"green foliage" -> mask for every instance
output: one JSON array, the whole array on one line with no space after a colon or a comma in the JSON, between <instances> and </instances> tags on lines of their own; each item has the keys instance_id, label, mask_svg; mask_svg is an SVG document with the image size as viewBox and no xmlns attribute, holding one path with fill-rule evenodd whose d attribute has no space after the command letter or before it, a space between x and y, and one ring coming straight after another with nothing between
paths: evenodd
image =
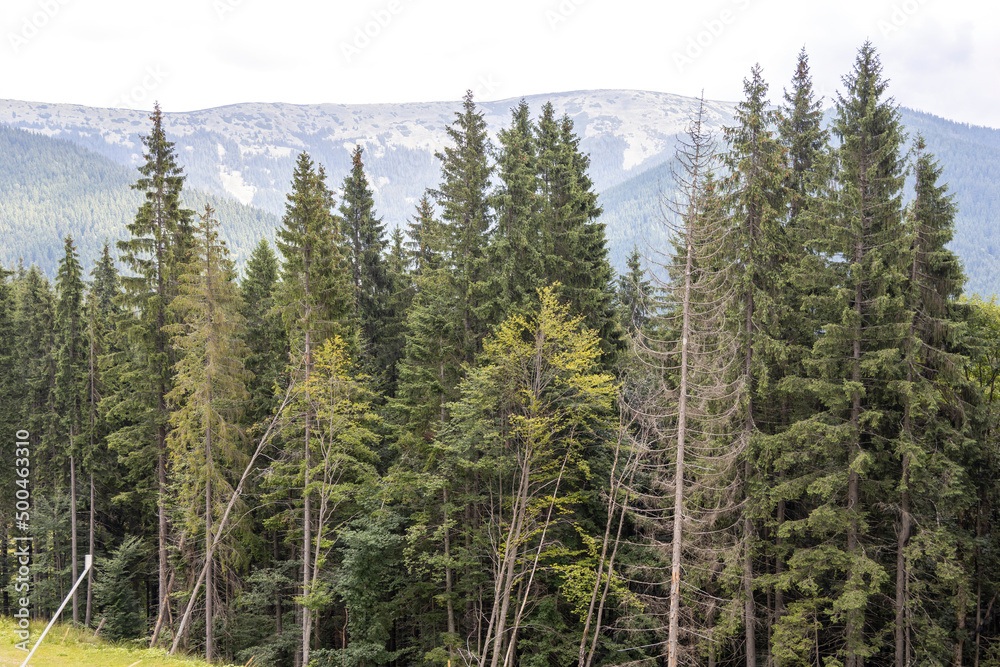
<instances>
[{"instance_id":1,"label":"green foliage","mask_svg":"<svg viewBox=\"0 0 1000 667\"><path fill-rule=\"evenodd\" d=\"M145 629L138 596L135 589L135 584L139 574L136 568L145 555L145 549L140 538L135 536L130 536L125 538L108 559L95 564L97 575L94 587L95 604L99 614L106 619L102 631L105 637L113 641L139 637Z\"/></svg>"}]
</instances>

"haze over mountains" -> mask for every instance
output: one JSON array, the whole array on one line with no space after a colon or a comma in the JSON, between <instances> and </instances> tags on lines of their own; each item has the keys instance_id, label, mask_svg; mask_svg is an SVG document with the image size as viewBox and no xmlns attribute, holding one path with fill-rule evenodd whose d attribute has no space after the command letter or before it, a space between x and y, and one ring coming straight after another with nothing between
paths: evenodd
<instances>
[{"instance_id":1,"label":"haze over mountains","mask_svg":"<svg viewBox=\"0 0 1000 667\"><path fill-rule=\"evenodd\" d=\"M337 188L350 167L350 150L358 143L365 148L364 158L378 211L390 229L406 223L423 191L440 183L439 164L433 153L442 149L459 102L362 105L304 105L247 103L199 111L166 114L165 128L186 174L190 208L214 205L238 262L246 256L262 235L271 239L282 215L296 156L303 150L325 166L330 186ZM139 199L128 188L143 157L140 136L149 131L148 112L5 100L0 101L0 262L8 266L20 257L53 273L65 233L74 235L87 262L104 238L115 241L133 216ZM698 100L665 93L624 90L597 90L526 97L535 116L546 101L573 120L583 150L591 155L591 176L600 195L613 265L620 269L633 245L661 245L664 233L658 226L660 191L670 186L670 167L678 135L682 134ZM944 176L957 200L956 237L951 246L965 261L969 292L990 293L1000 291L996 261L1000 258L1000 232L995 224L1000 212L1000 130L969 126L902 108L903 121L912 140L919 130L944 168ZM508 124L515 99L479 103L492 135ZM730 121L734 103L706 101L708 123L721 140L721 128ZM772 103L781 95L772 89Z\"/></svg>"}]
</instances>

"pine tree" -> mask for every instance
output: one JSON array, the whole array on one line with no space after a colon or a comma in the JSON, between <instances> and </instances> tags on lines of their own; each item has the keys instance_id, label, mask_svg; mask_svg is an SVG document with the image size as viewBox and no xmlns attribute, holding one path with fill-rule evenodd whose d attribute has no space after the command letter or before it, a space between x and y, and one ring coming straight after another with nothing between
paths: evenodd
<instances>
[{"instance_id":1,"label":"pine tree","mask_svg":"<svg viewBox=\"0 0 1000 667\"><path fill-rule=\"evenodd\" d=\"M84 319L83 306L84 292L83 273L72 238L65 237L65 254L60 262L57 280L56 328L57 362L55 389L55 400L60 419L60 433L66 436L70 475L71 572L73 583L78 577L77 534L77 465L79 458L78 441L84 428L84 407L86 399L86 387L87 349L84 333ZM72 616L74 625L79 623L78 591L74 591L72 602Z\"/></svg>"},{"instance_id":2,"label":"pine tree","mask_svg":"<svg viewBox=\"0 0 1000 667\"><path fill-rule=\"evenodd\" d=\"M179 274L192 245L191 211L181 207L180 199L184 180L183 171L176 163L173 143L166 140L160 107L156 103L151 119L154 124L149 135L143 137L145 163L139 167L140 177L132 187L144 194L144 200L133 222L127 226L132 238L118 242L117 247L123 253L121 259L134 275L123 276L124 305L138 316L127 325L127 338L142 356L134 360L138 365L129 375L129 384L134 396L128 399L137 423L132 427L116 433L112 441L119 452L141 465L150 458L156 461L155 467L158 525L158 600L166 604L168 531L167 522L167 439L169 412L165 397L172 387L173 354L166 329L171 323L168 307L176 294ZM148 457L137 454L151 445L155 453Z\"/></svg>"}]
</instances>

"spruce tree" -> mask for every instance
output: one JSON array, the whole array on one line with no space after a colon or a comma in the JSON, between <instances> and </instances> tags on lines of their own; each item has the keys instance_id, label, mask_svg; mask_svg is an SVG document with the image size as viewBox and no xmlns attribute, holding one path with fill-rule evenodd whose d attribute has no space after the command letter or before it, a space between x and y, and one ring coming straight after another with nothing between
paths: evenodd
<instances>
[{"instance_id":1,"label":"spruce tree","mask_svg":"<svg viewBox=\"0 0 1000 667\"><path fill-rule=\"evenodd\" d=\"M60 262L57 279L56 328L57 361L55 391L56 406L60 420L60 434L66 438L66 453L69 461L70 481L71 573L73 582L77 580L78 572L77 539L78 535L77 508L77 466L79 459L78 441L84 428L84 408L86 397L87 344L84 334L84 315L83 308L84 292L83 273L72 238L65 237L65 254ZM79 623L78 591L74 591L72 602L72 617L74 625Z\"/></svg>"},{"instance_id":2,"label":"spruce tree","mask_svg":"<svg viewBox=\"0 0 1000 667\"><path fill-rule=\"evenodd\" d=\"M742 511L742 590L746 661L747 667L756 666L756 605L754 599L754 555L758 548L754 520L759 512L759 492L755 487L759 482L757 442L767 403L769 375L774 358L782 356L783 343L779 341L776 317L779 296L784 286L781 279L782 264L788 254L785 248L787 236L781 225L785 212L784 208L786 175L782 149L773 132L775 116L769 109L767 87L757 64L744 82L745 99L736 106L733 125L724 129L728 148L725 159L729 172L726 189L730 230L723 244L721 259L735 274L730 283L733 289L730 320L736 329L740 358L738 374L741 384L736 445L743 459L742 486L746 502Z\"/></svg>"},{"instance_id":3,"label":"spruce tree","mask_svg":"<svg viewBox=\"0 0 1000 667\"><path fill-rule=\"evenodd\" d=\"M167 445L169 412L165 397L172 387L173 353L166 328L171 324L168 306L176 294L179 275L192 245L191 211L183 208L180 199L184 181L183 170L177 165L173 144L166 139L160 107L157 103L150 118L153 124L150 134L142 138L145 163L139 167L140 177L132 187L144 194L144 199L133 222L126 226L132 238L118 242L121 259L133 275L121 276L124 293L123 305L136 315L127 325L126 336L138 354L132 359L136 366L128 373L128 388L134 395L120 398L129 402L135 425L118 432L113 437L114 445L123 456L145 468L148 460L155 460L155 470L158 523L158 601L166 603L168 530L167 521Z\"/></svg>"},{"instance_id":4,"label":"spruce tree","mask_svg":"<svg viewBox=\"0 0 1000 667\"><path fill-rule=\"evenodd\" d=\"M380 218L375 216L374 203L362 160L363 149L357 145L352 153L352 169L343 181L343 195L339 209L340 232L346 243L353 287L354 315L358 323L362 343L363 357L367 360L368 372L372 374L387 370L388 354L383 348L385 312L389 295L389 288L383 254L387 245L384 226Z\"/></svg>"},{"instance_id":5,"label":"spruce tree","mask_svg":"<svg viewBox=\"0 0 1000 667\"><path fill-rule=\"evenodd\" d=\"M487 280L488 291L491 295L489 322L496 325L510 314L526 308L536 297L535 290L543 285L543 268L540 241L540 218L541 200L538 195L538 181L534 129L527 104L523 99L512 111L511 126L500 131L496 168L499 183L490 200L497 217L488 248L490 274Z\"/></svg>"},{"instance_id":6,"label":"spruce tree","mask_svg":"<svg viewBox=\"0 0 1000 667\"><path fill-rule=\"evenodd\" d=\"M409 240L405 242L407 262L415 277L421 276L425 269L432 269L440 267L445 240L440 222L435 219L433 208L429 197L426 192L421 198L416 207L416 214L407 224L407 235Z\"/></svg>"},{"instance_id":7,"label":"spruce tree","mask_svg":"<svg viewBox=\"0 0 1000 667\"><path fill-rule=\"evenodd\" d=\"M353 297L349 275L349 266L338 245L340 239L333 214L333 198L325 182L323 166L316 168L307 153L301 153L297 161L282 226L278 231L277 246L284 259L279 301L284 323L289 332L293 367L298 369L292 381L309 384L313 368L313 349L325 340L339 334L353 341L355 331L351 321ZM303 476L302 596L309 596L311 589L312 503L310 481L311 460L310 446L313 417L307 413L301 423L303 449L300 463ZM300 604L302 635L301 647L302 665L308 665L312 624L310 607Z\"/></svg>"},{"instance_id":8,"label":"spruce tree","mask_svg":"<svg viewBox=\"0 0 1000 667\"><path fill-rule=\"evenodd\" d=\"M275 387L285 382L285 373L288 361L288 346L286 332L276 308L276 296L279 285L280 272L277 257L266 239L261 239L246 262L245 275L239 286L241 307L240 312L246 323L245 327L239 334L247 348L246 368L253 374L246 384L251 400L245 414L249 424L260 423L271 415L276 405Z\"/></svg>"},{"instance_id":9,"label":"spruce tree","mask_svg":"<svg viewBox=\"0 0 1000 667\"><path fill-rule=\"evenodd\" d=\"M790 561L786 585L793 582L808 597L796 606L796 619L782 619L802 625L801 614L810 613L812 624L826 624L822 617L827 615L835 624L821 642L838 644L836 655L848 667L858 667L878 650L878 627L869 633L870 610L889 576L885 563L876 560L874 523L878 518L880 492L885 482L887 452L899 406L890 383L904 375L898 347L907 330L904 308L904 265L901 193L903 171L899 152L902 140L898 110L886 95L881 65L872 45L866 42L859 51L852 73L842 79L846 89L838 98L834 130L838 138L836 188L828 209L831 217L824 245L829 286L825 302L817 305L832 320L824 323L806 368L812 378L799 386L813 395L821 408L793 425L788 435L797 442L800 457L811 458L811 475L796 486L809 497L807 515L792 524L807 531L809 543L800 547ZM820 576L831 584L819 592L810 583Z\"/></svg>"},{"instance_id":10,"label":"spruce tree","mask_svg":"<svg viewBox=\"0 0 1000 667\"><path fill-rule=\"evenodd\" d=\"M487 332L486 314L489 298L485 287L489 272L486 257L487 234L493 220L487 193L494 167L487 161L492 149L483 114L475 107L472 92L468 91L463 99L462 112L456 112L455 122L446 129L451 145L435 155L441 161L442 183L433 193L441 210L440 217L445 231L446 253L457 292L459 327L455 341L465 362L472 364Z\"/></svg>"},{"instance_id":11,"label":"spruce tree","mask_svg":"<svg viewBox=\"0 0 1000 667\"><path fill-rule=\"evenodd\" d=\"M642 264L642 257L637 247L633 247L626 260L626 273L620 276L618 282L617 305L624 330L628 335L633 336L643 328L651 315L653 293L652 285Z\"/></svg>"},{"instance_id":12,"label":"spruce tree","mask_svg":"<svg viewBox=\"0 0 1000 667\"><path fill-rule=\"evenodd\" d=\"M613 273L607 258L605 225L597 220L602 212L588 171L590 158L580 151L572 120L566 115L557 121L551 102L543 106L537 127L537 158L541 211L540 234L543 251L544 285L559 281L573 313L583 315L587 327L598 331L602 342L602 361L608 369L624 346L613 305Z\"/></svg>"},{"instance_id":13,"label":"spruce tree","mask_svg":"<svg viewBox=\"0 0 1000 667\"><path fill-rule=\"evenodd\" d=\"M170 419L172 430L168 438L174 472L180 491L180 505L185 508L197 507L199 497L203 497L203 520L206 554L210 549L213 536L213 520L223 495L231 495L233 486L224 471L242 469L245 456L240 446L242 438L238 423L248 395L245 386L248 374L244 366L247 351L237 333L246 325L239 311L238 291L232 281L232 268L225 243L218 239L218 223L211 208L207 204L198 228L195 246L181 276L179 293L169 307L178 323L170 327L174 344L179 353L174 387L166 397L173 410ZM205 581L206 660L211 662L215 657L213 605L215 594L213 561L209 559ZM199 513L188 510L188 530L193 533Z\"/></svg>"}]
</instances>

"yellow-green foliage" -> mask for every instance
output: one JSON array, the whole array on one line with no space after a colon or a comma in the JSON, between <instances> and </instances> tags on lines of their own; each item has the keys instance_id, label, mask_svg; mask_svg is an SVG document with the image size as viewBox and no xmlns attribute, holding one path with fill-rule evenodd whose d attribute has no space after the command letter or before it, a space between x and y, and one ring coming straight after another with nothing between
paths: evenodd
<instances>
[{"instance_id":1,"label":"yellow-green foliage","mask_svg":"<svg viewBox=\"0 0 1000 667\"><path fill-rule=\"evenodd\" d=\"M93 630L75 629L58 623L49 632L31 660L31 667L195 667L209 664L200 659L183 656L168 657L164 649L139 648L136 644L112 644L93 638ZM28 654L14 646L20 639L15 633L15 626L10 618L0 618L0 667L19 667ZM29 646L33 646L45 628L46 622L39 622L30 624L31 637ZM228 667L221 663L213 663L215 667Z\"/></svg>"}]
</instances>

